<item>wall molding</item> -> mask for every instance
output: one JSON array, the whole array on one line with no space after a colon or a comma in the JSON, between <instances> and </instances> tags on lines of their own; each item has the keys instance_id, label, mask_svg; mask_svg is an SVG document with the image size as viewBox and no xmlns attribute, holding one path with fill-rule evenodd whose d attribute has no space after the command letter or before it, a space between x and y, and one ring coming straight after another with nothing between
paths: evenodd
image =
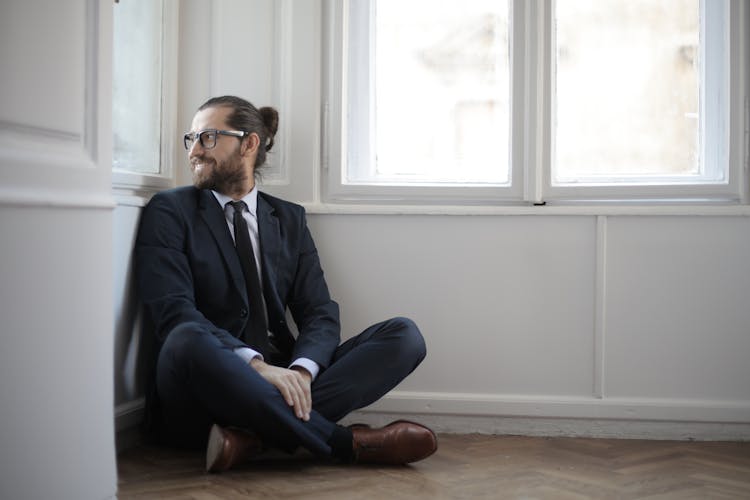
<instances>
[{"instance_id":1,"label":"wall molding","mask_svg":"<svg viewBox=\"0 0 750 500\"><path fill-rule=\"evenodd\" d=\"M99 114L100 94L100 25L100 2L96 0L86 0L85 5L84 36L79 46L72 46L73 50L80 49L83 53L83 68L71 68L81 70L80 81L80 98L82 105L80 121L81 128L77 130L67 130L38 126L11 120L0 120L0 164L16 167L22 172L29 167L42 167L51 165L58 167L95 170L100 159L99 150L101 146L99 134L100 122Z\"/></svg>"},{"instance_id":2,"label":"wall molding","mask_svg":"<svg viewBox=\"0 0 750 500\"><path fill-rule=\"evenodd\" d=\"M750 441L750 423L685 422L602 419L584 419L558 418L458 415L441 415L421 413L406 414L362 410L351 414L342 421L342 425L362 423L377 427L399 419L413 420L429 427L437 433L507 435L545 437L576 437L587 438L620 439L671 440L682 441Z\"/></svg>"},{"instance_id":3,"label":"wall molding","mask_svg":"<svg viewBox=\"0 0 750 500\"><path fill-rule=\"evenodd\" d=\"M52 166L57 168L81 170L95 170L97 166L91 152L84 143L87 139L76 133L33 126L5 121L0 121L0 164L18 170L21 176L26 176L29 169L43 169Z\"/></svg>"},{"instance_id":4,"label":"wall molding","mask_svg":"<svg viewBox=\"0 0 750 500\"><path fill-rule=\"evenodd\" d=\"M78 144L82 142L82 138L81 134L73 132L31 125L4 120L0 120L0 132L5 135L12 136L16 139L25 137L33 139L42 137L57 141L69 143L72 142Z\"/></svg>"},{"instance_id":5,"label":"wall molding","mask_svg":"<svg viewBox=\"0 0 750 500\"><path fill-rule=\"evenodd\" d=\"M0 206L7 207L18 207L22 208L31 207L65 209L99 209L112 210L115 206L115 200L111 193L105 192L100 193L84 191L75 191L39 188L33 189L29 188L9 187L1 186L0 191Z\"/></svg>"},{"instance_id":6,"label":"wall molding","mask_svg":"<svg viewBox=\"0 0 750 500\"><path fill-rule=\"evenodd\" d=\"M352 413L343 420L342 425L357 422L380 426L402 417L418 421L433 428L436 432L461 434L478 433L482 434L666 440L701 440L750 441L750 403L743 401L727 401L627 398L608 398L604 399L577 397L492 395L486 394L410 392L406 391L393 391L371 406ZM137 427L143 418L144 397L118 405L115 409L116 427L118 434Z\"/></svg>"},{"instance_id":7,"label":"wall molding","mask_svg":"<svg viewBox=\"0 0 750 500\"><path fill-rule=\"evenodd\" d=\"M418 421L441 433L515 435L533 436L668 440L750 441L750 403L743 401L727 401L627 398L589 398L581 397L531 396L393 391L376 403L345 418L343 424L359 422L377 426L402 418Z\"/></svg>"},{"instance_id":8,"label":"wall molding","mask_svg":"<svg viewBox=\"0 0 750 500\"><path fill-rule=\"evenodd\" d=\"M145 397L141 397L134 400L123 403L116 406L114 411L115 415L115 430L119 433L139 426L143 418L145 406Z\"/></svg>"},{"instance_id":9,"label":"wall molding","mask_svg":"<svg viewBox=\"0 0 750 500\"><path fill-rule=\"evenodd\" d=\"M742 424L750 426L750 402L746 401L660 398L612 398L580 397L458 393L393 391L369 407L368 411L392 413L409 413L446 415L589 419L612 419L634 421L705 422Z\"/></svg>"},{"instance_id":10,"label":"wall molding","mask_svg":"<svg viewBox=\"0 0 750 500\"><path fill-rule=\"evenodd\" d=\"M53 107L24 116L9 111L0 121L0 206L32 206L62 208L113 208L114 202L109 192L111 164L109 151L111 147L109 119L111 103L108 94L111 83L106 66L110 58L111 45L107 43L108 37L101 38L100 30L110 31L111 27L106 22L108 9L102 9L100 0L84 0L82 10L84 32L79 40L76 36L70 43L70 80L65 87L75 87L76 93L67 92L64 101L75 104L73 112L69 106ZM26 59L33 59L47 49L34 43Z\"/></svg>"},{"instance_id":11,"label":"wall molding","mask_svg":"<svg viewBox=\"0 0 750 500\"><path fill-rule=\"evenodd\" d=\"M595 274L594 306L593 367L593 385L592 389L594 397L601 399L605 394L605 335L606 331L607 261L607 217L601 215L596 217L596 251Z\"/></svg>"}]
</instances>

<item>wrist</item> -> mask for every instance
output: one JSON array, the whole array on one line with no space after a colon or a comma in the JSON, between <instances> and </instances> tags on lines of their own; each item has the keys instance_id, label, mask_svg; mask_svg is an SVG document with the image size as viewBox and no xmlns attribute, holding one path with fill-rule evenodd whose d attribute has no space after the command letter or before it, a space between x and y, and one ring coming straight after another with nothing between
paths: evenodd
<instances>
[{"instance_id":1,"label":"wrist","mask_svg":"<svg viewBox=\"0 0 750 500\"><path fill-rule=\"evenodd\" d=\"M311 383L312 379L312 375L307 369L303 367L298 365L293 366L289 368L297 372L302 376L303 376L308 383Z\"/></svg>"},{"instance_id":2,"label":"wrist","mask_svg":"<svg viewBox=\"0 0 750 500\"><path fill-rule=\"evenodd\" d=\"M251 367L255 369L257 371L263 368L266 364L262 358L263 357L257 356L253 358L252 358L249 363Z\"/></svg>"}]
</instances>

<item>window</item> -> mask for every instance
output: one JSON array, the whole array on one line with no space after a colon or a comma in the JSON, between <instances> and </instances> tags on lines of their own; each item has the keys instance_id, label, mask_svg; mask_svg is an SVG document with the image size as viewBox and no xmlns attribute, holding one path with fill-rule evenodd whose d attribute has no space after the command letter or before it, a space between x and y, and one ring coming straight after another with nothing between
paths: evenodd
<instances>
[{"instance_id":1,"label":"window","mask_svg":"<svg viewBox=\"0 0 750 500\"><path fill-rule=\"evenodd\" d=\"M612 182L623 180L643 182L655 176L674 177L692 177L699 173L699 54L699 0L685 0L676 5L666 5L675 2L653 1L634 5L622 3L613 8L611 3L576 0L563 0L556 3L556 93L555 150L553 182L560 185L569 182Z\"/></svg>"},{"instance_id":2,"label":"window","mask_svg":"<svg viewBox=\"0 0 750 500\"><path fill-rule=\"evenodd\" d=\"M360 143L348 150L346 177L347 183L424 184L509 184L509 133L510 83L508 42L509 12L507 2L494 0L474 0L456 10L455 4L421 0L406 2L351 2L351 15L360 27L368 26L369 30L350 29L348 66L354 70L366 69L360 74L353 70L349 83L349 96L362 96L347 103L351 129L361 130ZM358 65L360 61L370 61L370 66Z\"/></svg>"},{"instance_id":3,"label":"window","mask_svg":"<svg viewBox=\"0 0 750 500\"><path fill-rule=\"evenodd\" d=\"M742 156L744 120L732 120L732 109L744 109L744 97L737 98L746 79L738 55L747 27L730 19L745 15L743 2L695 0L541 0L527 1L478 0L460 3L375 0L332 0L327 4L329 28L324 164L329 169L324 196L333 201L388 200L402 202L447 202L494 203L593 200L739 200L746 194L741 186L742 164L729 158Z\"/></svg>"},{"instance_id":4,"label":"window","mask_svg":"<svg viewBox=\"0 0 750 500\"><path fill-rule=\"evenodd\" d=\"M608 187L610 192L625 198L629 193L648 196L705 196L718 198L730 195L728 152L717 130L728 130L722 122L729 116L724 87L729 78L726 37L722 36L728 23L726 3L720 1L701 4L700 0L657 0L646 2L598 2L587 0L558 0L555 5L555 37L551 175L550 192L559 187ZM567 194L579 198L585 193L570 188Z\"/></svg>"},{"instance_id":5,"label":"window","mask_svg":"<svg viewBox=\"0 0 750 500\"><path fill-rule=\"evenodd\" d=\"M163 186L167 182L172 148L174 143L172 126L174 113L173 92L164 92L167 85L173 81L172 75L174 71L170 61L174 59L174 44L171 35L174 31L176 5L170 0L160 0L141 2L125 0L115 4L113 26L113 167L115 184Z\"/></svg>"}]
</instances>

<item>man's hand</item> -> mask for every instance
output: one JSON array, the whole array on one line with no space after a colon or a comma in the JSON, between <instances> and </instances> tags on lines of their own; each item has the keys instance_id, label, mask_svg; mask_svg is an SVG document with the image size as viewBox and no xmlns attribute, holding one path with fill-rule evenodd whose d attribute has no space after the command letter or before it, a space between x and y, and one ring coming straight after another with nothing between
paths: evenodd
<instances>
[{"instance_id":1,"label":"man's hand","mask_svg":"<svg viewBox=\"0 0 750 500\"><path fill-rule=\"evenodd\" d=\"M266 380L278 389L289 406L293 408L297 417L305 421L309 420L312 407L311 386L311 381L312 377L308 371L301 367L296 366L291 369L287 369L267 364L259 358L255 358L250 361L250 365Z\"/></svg>"}]
</instances>

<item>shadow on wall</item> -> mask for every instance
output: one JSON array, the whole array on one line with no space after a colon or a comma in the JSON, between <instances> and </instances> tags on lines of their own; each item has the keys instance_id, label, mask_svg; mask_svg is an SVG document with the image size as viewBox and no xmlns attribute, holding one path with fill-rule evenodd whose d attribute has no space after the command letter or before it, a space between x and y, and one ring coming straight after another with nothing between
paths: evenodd
<instances>
[{"instance_id":1,"label":"shadow on wall","mask_svg":"<svg viewBox=\"0 0 750 500\"><path fill-rule=\"evenodd\" d=\"M134 272L133 249L140 215L141 207L125 206L118 206L115 211L114 238L115 301L114 354L115 429L119 433L139 426L142 420L147 381L152 369L155 350L151 322L147 320L137 296Z\"/></svg>"}]
</instances>

